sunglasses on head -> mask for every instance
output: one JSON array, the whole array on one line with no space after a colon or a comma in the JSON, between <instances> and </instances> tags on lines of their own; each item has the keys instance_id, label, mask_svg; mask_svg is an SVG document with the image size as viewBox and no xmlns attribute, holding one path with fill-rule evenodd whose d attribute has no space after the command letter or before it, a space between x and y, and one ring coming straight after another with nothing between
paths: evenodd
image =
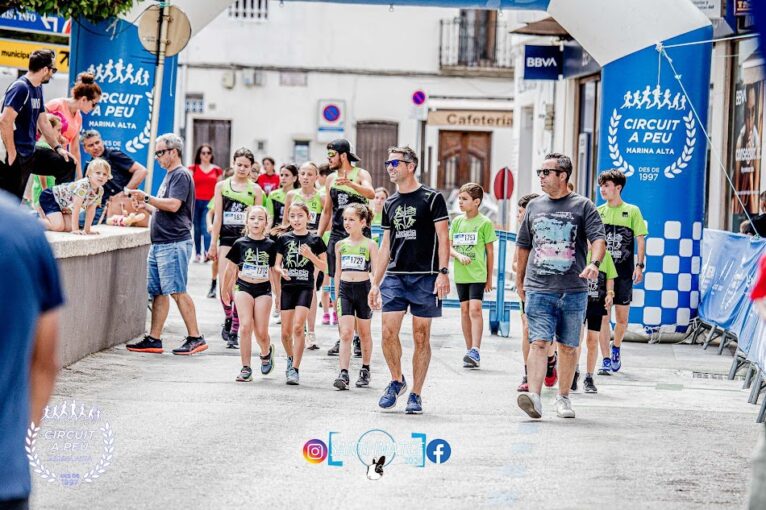
<instances>
[{"instance_id":1,"label":"sunglasses on head","mask_svg":"<svg viewBox=\"0 0 766 510\"><path fill-rule=\"evenodd\" d=\"M389 160L384 163L386 167L390 166L394 168L398 167L400 163L405 163L403 164L409 163L409 161L403 160Z\"/></svg>"},{"instance_id":2,"label":"sunglasses on head","mask_svg":"<svg viewBox=\"0 0 766 510\"><path fill-rule=\"evenodd\" d=\"M551 172L555 172L557 174L562 172L562 170L554 169L538 169L536 172L538 176L548 176Z\"/></svg>"},{"instance_id":3,"label":"sunglasses on head","mask_svg":"<svg viewBox=\"0 0 766 510\"><path fill-rule=\"evenodd\" d=\"M163 149L161 150L156 150L154 154L156 158L160 158L161 157L166 153L172 150L173 149Z\"/></svg>"}]
</instances>

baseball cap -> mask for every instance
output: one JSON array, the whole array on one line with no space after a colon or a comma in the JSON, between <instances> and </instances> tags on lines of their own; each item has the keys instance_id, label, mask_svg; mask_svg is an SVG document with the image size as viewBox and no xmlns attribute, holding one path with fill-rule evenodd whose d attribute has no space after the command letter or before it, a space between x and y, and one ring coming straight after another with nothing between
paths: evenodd
<instances>
[{"instance_id":1,"label":"baseball cap","mask_svg":"<svg viewBox=\"0 0 766 510\"><path fill-rule=\"evenodd\" d=\"M356 162L360 161L360 158L354 154L351 150L350 142L345 139L337 139L327 144L327 149L334 150L339 153L344 153L348 154L348 158L350 162Z\"/></svg>"}]
</instances>

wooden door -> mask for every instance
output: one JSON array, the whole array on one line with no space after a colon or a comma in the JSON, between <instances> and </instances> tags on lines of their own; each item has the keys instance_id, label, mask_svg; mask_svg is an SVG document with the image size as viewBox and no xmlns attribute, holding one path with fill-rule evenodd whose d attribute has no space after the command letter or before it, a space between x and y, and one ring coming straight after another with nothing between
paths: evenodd
<instances>
[{"instance_id":1,"label":"wooden door","mask_svg":"<svg viewBox=\"0 0 766 510\"><path fill-rule=\"evenodd\" d=\"M442 131L439 134L439 166L437 182L437 187L447 194L468 182L474 182L480 184L488 193L491 188L490 176L491 132Z\"/></svg>"},{"instance_id":2,"label":"wooden door","mask_svg":"<svg viewBox=\"0 0 766 510\"><path fill-rule=\"evenodd\" d=\"M361 160L358 165L371 173L373 187L383 186L392 194L396 188L389 178L384 163L388 157L388 148L399 145L399 124L395 122L373 121L362 121L356 123L356 154Z\"/></svg>"},{"instance_id":3,"label":"wooden door","mask_svg":"<svg viewBox=\"0 0 766 510\"><path fill-rule=\"evenodd\" d=\"M193 119L193 139L194 147L188 147L186 150L190 156L189 160L192 164L197 147L204 143L208 144L212 146L215 160L215 164L223 168L231 167L231 121L222 119Z\"/></svg>"}]
</instances>

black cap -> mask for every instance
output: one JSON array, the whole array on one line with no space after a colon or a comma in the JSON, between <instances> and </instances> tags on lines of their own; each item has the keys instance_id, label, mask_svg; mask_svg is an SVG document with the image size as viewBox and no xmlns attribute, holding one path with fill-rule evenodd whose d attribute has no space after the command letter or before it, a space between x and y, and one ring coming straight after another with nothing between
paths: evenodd
<instances>
[{"instance_id":1,"label":"black cap","mask_svg":"<svg viewBox=\"0 0 766 510\"><path fill-rule=\"evenodd\" d=\"M346 153L350 162L357 162L361 159L351 151L351 147L349 141L345 139L337 139L327 144L327 149L334 150L339 153Z\"/></svg>"}]
</instances>

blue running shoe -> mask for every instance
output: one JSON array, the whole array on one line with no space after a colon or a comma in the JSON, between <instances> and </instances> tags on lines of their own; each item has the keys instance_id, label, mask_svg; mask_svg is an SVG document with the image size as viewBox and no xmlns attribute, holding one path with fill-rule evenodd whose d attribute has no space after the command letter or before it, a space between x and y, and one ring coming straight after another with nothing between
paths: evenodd
<instances>
[{"instance_id":1,"label":"blue running shoe","mask_svg":"<svg viewBox=\"0 0 766 510\"><path fill-rule=\"evenodd\" d=\"M620 349L613 346L612 345L611 362L611 367L613 372L617 372L621 369L621 364Z\"/></svg>"},{"instance_id":2,"label":"blue running shoe","mask_svg":"<svg viewBox=\"0 0 766 510\"><path fill-rule=\"evenodd\" d=\"M383 395L379 401L379 406L384 409L389 409L395 406L398 398L406 392L407 386L404 376L402 376L402 381L391 381L385 390Z\"/></svg>"},{"instance_id":3,"label":"blue running shoe","mask_svg":"<svg viewBox=\"0 0 766 510\"><path fill-rule=\"evenodd\" d=\"M599 369L597 373L598 375L603 376L610 376L612 373L612 368L611 359L609 358L603 358L602 365Z\"/></svg>"},{"instance_id":4,"label":"blue running shoe","mask_svg":"<svg viewBox=\"0 0 766 510\"><path fill-rule=\"evenodd\" d=\"M480 364L480 355L479 351L472 347L466 354L463 359L464 363L464 368L479 368Z\"/></svg>"},{"instance_id":5,"label":"blue running shoe","mask_svg":"<svg viewBox=\"0 0 766 510\"><path fill-rule=\"evenodd\" d=\"M406 414L422 414L422 404L421 397L414 393L410 393L407 404L406 409Z\"/></svg>"}]
</instances>

